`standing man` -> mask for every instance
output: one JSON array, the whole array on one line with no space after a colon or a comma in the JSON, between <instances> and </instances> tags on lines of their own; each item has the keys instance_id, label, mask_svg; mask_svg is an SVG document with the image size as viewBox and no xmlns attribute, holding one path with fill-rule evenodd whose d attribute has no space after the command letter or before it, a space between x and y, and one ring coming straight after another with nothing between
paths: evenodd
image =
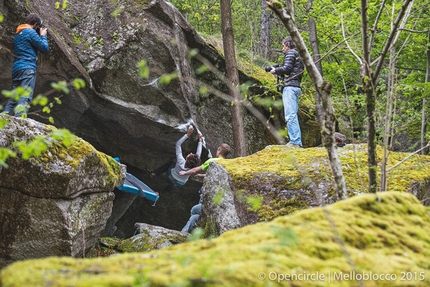
<instances>
[{"instance_id":1,"label":"standing man","mask_svg":"<svg viewBox=\"0 0 430 287\"><path fill-rule=\"evenodd\" d=\"M287 146L296 147L302 147L301 132L297 114L298 112L298 107L299 97L302 93L300 85L304 68L302 61L290 36L282 40L284 55L284 59L283 64L279 67L271 69L270 73L282 76L283 79L282 96L284 108L284 114L287 126L289 138L290 140Z\"/></svg>"},{"instance_id":2,"label":"standing man","mask_svg":"<svg viewBox=\"0 0 430 287\"><path fill-rule=\"evenodd\" d=\"M12 70L12 90L20 86L27 90L27 94L18 96L20 99L10 98L3 110L9 114L13 114L17 117L27 113L29 105L32 100L34 87L36 82L37 56L38 52L45 54L49 53L49 47L47 37L47 29L42 27L42 20L38 14L30 13L27 17L24 24L19 25L16 30L16 34L13 42L14 50L13 48L14 60Z\"/></svg>"}]
</instances>

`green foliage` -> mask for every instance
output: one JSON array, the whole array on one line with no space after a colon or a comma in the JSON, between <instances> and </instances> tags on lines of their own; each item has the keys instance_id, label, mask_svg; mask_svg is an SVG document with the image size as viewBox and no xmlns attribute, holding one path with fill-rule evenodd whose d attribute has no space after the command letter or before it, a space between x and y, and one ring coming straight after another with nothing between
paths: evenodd
<instances>
[{"instance_id":1,"label":"green foliage","mask_svg":"<svg viewBox=\"0 0 430 287\"><path fill-rule=\"evenodd\" d=\"M139 75L141 78L145 78L145 79L149 77L150 70L149 69L147 65L147 61L146 60L142 60L137 63L137 66L139 70Z\"/></svg>"},{"instance_id":2,"label":"green foliage","mask_svg":"<svg viewBox=\"0 0 430 287\"><path fill-rule=\"evenodd\" d=\"M192 229L191 237L190 235L188 242L189 241L194 241L198 240L202 238L204 234L204 229L203 229L199 227Z\"/></svg>"},{"instance_id":3,"label":"green foliage","mask_svg":"<svg viewBox=\"0 0 430 287\"><path fill-rule=\"evenodd\" d=\"M63 0L63 1L62 3L58 2L55 2L55 8L58 9L60 8L60 4L61 5L61 9L65 10L67 7L67 0Z\"/></svg>"},{"instance_id":4,"label":"green foliage","mask_svg":"<svg viewBox=\"0 0 430 287\"><path fill-rule=\"evenodd\" d=\"M162 75L159 80L160 84L165 85L169 84L172 80L180 78L179 77L177 72L172 72L174 73Z\"/></svg>"},{"instance_id":5,"label":"green foliage","mask_svg":"<svg viewBox=\"0 0 430 287\"><path fill-rule=\"evenodd\" d=\"M43 136L38 135L35 139L28 143L24 141L16 142L13 143L13 146L17 148L21 151L23 159L27 160L31 157L33 156L38 157L47 149L50 144L49 140Z\"/></svg>"},{"instance_id":6,"label":"green foliage","mask_svg":"<svg viewBox=\"0 0 430 287\"><path fill-rule=\"evenodd\" d=\"M70 92L70 88L69 90L68 85L66 81L60 81L56 83L51 83L51 86L56 90L59 92L64 92L62 93L69 94Z\"/></svg>"},{"instance_id":7,"label":"green foliage","mask_svg":"<svg viewBox=\"0 0 430 287\"><path fill-rule=\"evenodd\" d=\"M14 142L13 145L22 154L22 158L27 160L32 157L39 157L55 142L60 142L66 147L71 145L76 138L71 132L65 129L57 129L49 134L47 137L39 136L28 142L24 141ZM42 112L48 114L50 113L55 104L60 105L62 102L60 97L53 97L53 101L50 102L49 97L39 93L32 101L32 105L42 107ZM55 83L51 83L51 85L55 91L62 93L69 94L70 92L69 86L73 86L77 90L84 88L86 84L82 79L77 78L70 82L62 81ZM2 94L7 98L17 100L21 97L27 97L31 94L31 89L18 86L18 87L11 91L2 90ZM17 153L8 148L0 148L0 165L7 168L9 166L5 163L9 157L17 157ZM9 122L5 117L0 117L0 130ZM26 113L25 107L17 107L14 111L19 112L21 108ZM53 117L49 116L48 121L53 124L54 120Z\"/></svg>"},{"instance_id":8,"label":"green foliage","mask_svg":"<svg viewBox=\"0 0 430 287\"><path fill-rule=\"evenodd\" d=\"M6 160L10 157L16 158L16 153L11 150L8 148L6 148L0 147L0 165L6 168L8 168L8 165L6 164Z\"/></svg>"},{"instance_id":9,"label":"green foliage","mask_svg":"<svg viewBox=\"0 0 430 287\"><path fill-rule=\"evenodd\" d=\"M18 86L18 87L11 91L3 90L2 93L6 98L12 99L16 101L21 97L27 98L29 97L32 90L28 87L24 88L20 86Z\"/></svg>"}]
</instances>

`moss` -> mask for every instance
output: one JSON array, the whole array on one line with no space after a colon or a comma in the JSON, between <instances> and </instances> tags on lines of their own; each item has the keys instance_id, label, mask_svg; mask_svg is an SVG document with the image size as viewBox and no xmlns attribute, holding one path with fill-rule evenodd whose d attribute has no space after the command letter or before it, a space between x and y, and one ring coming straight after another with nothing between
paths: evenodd
<instances>
[{"instance_id":1,"label":"moss","mask_svg":"<svg viewBox=\"0 0 430 287\"><path fill-rule=\"evenodd\" d=\"M335 274L354 272L361 274L388 274L397 280L378 280L372 279L362 282L366 286L428 286L430 282L430 217L425 209L412 194L386 191L386 193L361 195L326 207L304 210L289 216L283 216L267 223L260 223L227 232L215 239L193 241L146 253L125 254L107 258L87 259L51 258L18 262L3 269L0 274L0 283L1 287L24 286L71 286L140 286L144 284L154 286L192 286L201 284L205 286L353 286L360 284L355 280L327 280ZM317 272L324 275L324 280L278 280L280 275L305 274L313 274ZM407 280L401 280L405 272L410 272L420 275ZM259 277L263 274L267 276L262 281Z\"/></svg>"},{"instance_id":2,"label":"moss","mask_svg":"<svg viewBox=\"0 0 430 287\"><path fill-rule=\"evenodd\" d=\"M295 189L306 188L311 182L318 183L326 181L333 182L330 165L327 156L327 152L325 148L292 149L287 146L268 146L263 150L247 157L232 159L221 160L217 162L224 166L231 176L234 185L241 187L250 182L253 177L264 175L272 183L274 174L281 177L285 180L279 183L286 189ZM343 148L338 149L339 156L342 166L342 170L346 180L348 193L352 195L367 191L367 150L366 145L348 145ZM430 173L430 156L415 155L388 173L389 190L402 191L409 190L414 182L428 182ZM389 152L388 168L393 167L409 154L397 152ZM378 163L382 158L382 147L377 147Z\"/></svg>"}]
</instances>

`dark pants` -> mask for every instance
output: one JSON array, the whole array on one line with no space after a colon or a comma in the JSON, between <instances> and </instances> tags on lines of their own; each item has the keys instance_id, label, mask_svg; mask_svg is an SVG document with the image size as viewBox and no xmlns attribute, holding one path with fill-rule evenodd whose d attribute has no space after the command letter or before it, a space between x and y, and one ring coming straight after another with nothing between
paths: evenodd
<instances>
[{"instance_id":1,"label":"dark pants","mask_svg":"<svg viewBox=\"0 0 430 287\"><path fill-rule=\"evenodd\" d=\"M23 69L12 74L12 90L13 90L20 86L27 91L23 94L16 95L16 97L10 98L5 107L4 111L11 115L13 114L18 117L25 113L26 114L30 106L29 105L33 97L33 93L36 82L36 71L32 69Z\"/></svg>"}]
</instances>

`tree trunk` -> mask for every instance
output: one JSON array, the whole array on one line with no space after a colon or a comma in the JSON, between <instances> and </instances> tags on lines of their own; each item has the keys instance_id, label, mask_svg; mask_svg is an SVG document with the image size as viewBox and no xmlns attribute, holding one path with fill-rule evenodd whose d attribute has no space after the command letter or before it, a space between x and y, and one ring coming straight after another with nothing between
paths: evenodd
<instances>
[{"instance_id":1,"label":"tree trunk","mask_svg":"<svg viewBox=\"0 0 430 287\"><path fill-rule=\"evenodd\" d=\"M270 53L270 23L269 21L270 13L267 9L267 7L266 0L262 0L261 4L262 10L262 12L260 22L260 55L265 58L267 59L271 56Z\"/></svg>"},{"instance_id":2,"label":"tree trunk","mask_svg":"<svg viewBox=\"0 0 430 287\"><path fill-rule=\"evenodd\" d=\"M234 36L232 24L231 9L231 5L230 0L221 0L221 21L224 51L226 64L227 78L233 84L229 86L230 94L232 101L231 112L232 110L232 122L235 157L246 156L246 149L244 131L243 116L241 100L241 95L238 87L239 79L236 59L235 55Z\"/></svg>"},{"instance_id":3,"label":"tree trunk","mask_svg":"<svg viewBox=\"0 0 430 287\"><path fill-rule=\"evenodd\" d=\"M311 17L309 17L308 22L309 33L309 37L313 58L317 68L322 77L323 75L319 47L318 43L317 30L315 20ZM323 121L322 101L321 96L318 90L316 92L316 106L317 118L320 125L322 125ZM309 12L312 7L313 0L308 0L308 4L306 8L307 13L309 14Z\"/></svg>"},{"instance_id":4,"label":"tree trunk","mask_svg":"<svg viewBox=\"0 0 430 287\"><path fill-rule=\"evenodd\" d=\"M425 136L427 128L426 109L427 101L426 103L426 98L423 98L422 109L422 117L421 138L421 148L422 148L426 145L425 140ZM426 77L426 83L430 82L430 31L429 29L428 35L427 56ZM426 154L429 150L423 149L421 154Z\"/></svg>"},{"instance_id":5,"label":"tree trunk","mask_svg":"<svg viewBox=\"0 0 430 287\"><path fill-rule=\"evenodd\" d=\"M388 179L387 166L388 156L389 140L391 136L391 123L393 107L393 101L395 86L395 77L396 49L394 45L390 51L390 57L388 73L387 80L387 98L385 120L384 126L383 143L383 156L381 166L381 170L380 191L386 191L388 188Z\"/></svg>"},{"instance_id":6,"label":"tree trunk","mask_svg":"<svg viewBox=\"0 0 430 287\"><path fill-rule=\"evenodd\" d=\"M369 192L375 193L377 188L377 168L376 145L376 118L375 114L376 104L376 97L373 79L370 66L371 61L370 58L370 51L368 35L368 24L367 11L368 7L367 0L361 0L362 35L363 62L361 68L360 74L364 90L366 95L367 128L368 136L367 134L368 152L368 170Z\"/></svg>"}]
</instances>

